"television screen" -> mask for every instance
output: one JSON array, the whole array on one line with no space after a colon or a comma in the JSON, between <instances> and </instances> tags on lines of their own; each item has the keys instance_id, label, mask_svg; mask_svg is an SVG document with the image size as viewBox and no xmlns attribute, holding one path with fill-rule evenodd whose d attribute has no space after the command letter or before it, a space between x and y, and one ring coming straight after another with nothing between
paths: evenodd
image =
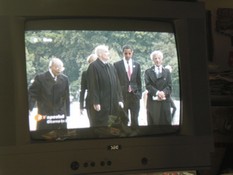
<instances>
[{"instance_id":1,"label":"television screen","mask_svg":"<svg viewBox=\"0 0 233 175\"><path fill-rule=\"evenodd\" d=\"M65 20L54 20L29 21L26 23L25 38L25 47L28 91L29 105L29 126L31 133L32 139L49 139L58 140L84 138L115 137L142 136L161 134L168 134L175 133L179 128L181 115L180 114L180 100L181 96L180 91L179 60L177 52L176 35L172 21L161 21L118 19L113 20L103 19L87 19ZM101 121L98 125L92 123L91 118L94 118L94 114L89 114L88 107L87 97L90 93L90 87L87 87L88 80L94 81L93 73L87 78L82 78L83 72L87 72L90 63L88 58L91 54L95 54L95 48L100 45L108 46L109 56L108 64L113 65L114 69L117 70L116 63L127 58L124 53L124 47L129 47L131 51L132 69L132 76L136 76L129 81L134 90L125 94L124 89L125 84L123 78L127 77L127 68L124 67L122 76L120 71L116 71L117 78L121 87L119 91L114 89L114 94L121 94L124 107L118 109L120 112L108 114L107 123ZM51 59L58 58L62 62L63 70L59 74L68 78L68 91L59 85L60 81L50 80L51 76ZM161 66L162 76L157 78L155 67L157 65L151 57L151 53L155 51L160 51L163 55ZM153 99L159 96L154 95L151 104L150 100L148 106L147 101L151 93L155 93L160 90L167 93L165 100ZM148 122L150 113L154 113L152 118L155 116L165 118L167 115L170 119L167 122L161 121ZM58 108L57 102L52 102L56 98L59 100L64 99L59 109ZM153 71L152 78L145 73L147 69ZM104 88L96 84L94 88L101 92ZM128 101L133 95L133 100L138 101L138 105ZM44 80L40 77L47 73L50 72L48 77ZM151 109L150 104L153 108L158 104L160 107L155 111ZM123 25L130 22L134 26ZM61 110L60 113L53 112L56 110ZM65 105L66 107L65 111L61 112ZM41 127L42 121L46 126ZM94 99L93 95L90 100ZM150 86L154 86L152 90Z\"/></svg>"}]
</instances>

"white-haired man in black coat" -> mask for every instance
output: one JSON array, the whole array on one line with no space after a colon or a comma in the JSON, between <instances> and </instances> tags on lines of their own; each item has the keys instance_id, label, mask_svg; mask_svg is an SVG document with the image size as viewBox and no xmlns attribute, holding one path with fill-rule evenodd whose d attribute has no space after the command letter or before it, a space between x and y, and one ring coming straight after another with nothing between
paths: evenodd
<instances>
[{"instance_id":1,"label":"white-haired man in black coat","mask_svg":"<svg viewBox=\"0 0 233 175\"><path fill-rule=\"evenodd\" d=\"M38 114L36 118L37 120L37 130L48 129L66 129L67 124L66 121L66 116L70 116L70 107L69 90L69 86L68 77L62 73L64 69L62 61L58 58L52 58L49 64L49 70L43 73L36 76L33 82L29 87L28 96L29 94L29 111L32 111L36 104L38 109Z\"/></svg>"}]
</instances>

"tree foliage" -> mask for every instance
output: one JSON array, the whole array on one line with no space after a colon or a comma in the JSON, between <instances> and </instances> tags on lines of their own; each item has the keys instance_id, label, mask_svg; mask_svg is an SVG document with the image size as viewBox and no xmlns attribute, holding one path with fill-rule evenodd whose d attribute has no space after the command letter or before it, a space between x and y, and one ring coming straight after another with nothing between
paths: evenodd
<instances>
[{"instance_id":1,"label":"tree foliage","mask_svg":"<svg viewBox=\"0 0 233 175\"><path fill-rule=\"evenodd\" d=\"M150 32L138 31L133 32L123 31L104 31L72 30L42 30L38 31L27 31L25 35L26 51L27 80L29 85L37 73L38 74L48 70L49 60L53 57L58 57L64 62L65 68L64 74L68 76L70 83L70 87L71 95L75 96L80 88L81 78L81 74L88 66L86 59L93 51L96 46L100 44L104 44L110 46L111 60L112 63L121 59L122 57L122 46L127 44L132 46L134 49L134 59L141 64L142 74L142 81L144 84L144 73L146 69L151 67L153 64L149 57L151 52L155 50L161 50L164 54L164 66L169 65L172 67L172 81L175 89L173 96L179 97L179 70L175 39L173 33Z\"/></svg>"}]
</instances>

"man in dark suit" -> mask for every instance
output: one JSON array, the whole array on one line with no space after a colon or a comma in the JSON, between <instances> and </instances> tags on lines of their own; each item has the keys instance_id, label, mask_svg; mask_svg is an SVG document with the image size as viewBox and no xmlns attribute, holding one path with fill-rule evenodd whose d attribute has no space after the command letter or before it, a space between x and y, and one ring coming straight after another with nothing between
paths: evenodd
<instances>
[{"instance_id":1,"label":"man in dark suit","mask_svg":"<svg viewBox=\"0 0 233 175\"><path fill-rule=\"evenodd\" d=\"M109 126L109 120L111 115L118 116L119 106L123 109L123 101L120 89L120 86L116 71L112 64L108 63L109 59L109 51L107 46L103 45L100 45L95 48L95 52L98 58L93 62L89 66L87 71L88 79L88 93L91 107L90 111L91 117L93 120L93 126Z\"/></svg>"},{"instance_id":2,"label":"man in dark suit","mask_svg":"<svg viewBox=\"0 0 233 175\"><path fill-rule=\"evenodd\" d=\"M171 125L171 119L172 121L171 112L171 101L170 97L172 89L171 77L169 69L164 68L162 65L163 57L163 53L160 51L155 51L151 53L150 57L154 64L155 65L145 71L145 82L146 88L148 92L147 103L147 115L148 125Z\"/></svg>"},{"instance_id":3,"label":"man in dark suit","mask_svg":"<svg viewBox=\"0 0 233 175\"><path fill-rule=\"evenodd\" d=\"M126 45L127 46L124 46L122 50L123 52L123 59L119 61L114 63L119 79L123 96L124 102L124 109L129 118L129 114L130 112L131 126L138 126L138 118L140 107L140 101L142 93L141 75L141 71L140 64L133 60L133 50L130 46Z\"/></svg>"},{"instance_id":4,"label":"man in dark suit","mask_svg":"<svg viewBox=\"0 0 233 175\"><path fill-rule=\"evenodd\" d=\"M70 109L69 90L69 86L68 77L61 73L64 69L62 61L58 58L52 58L49 64L49 70L43 73L36 76L33 82L29 87L28 96L29 94L29 112L34 108L35 104L37 104L38 111L38 115L36 116L37 122L37 130L46 129L66 129L66 116L70 116Z\"/></svg>"}]
</instances>

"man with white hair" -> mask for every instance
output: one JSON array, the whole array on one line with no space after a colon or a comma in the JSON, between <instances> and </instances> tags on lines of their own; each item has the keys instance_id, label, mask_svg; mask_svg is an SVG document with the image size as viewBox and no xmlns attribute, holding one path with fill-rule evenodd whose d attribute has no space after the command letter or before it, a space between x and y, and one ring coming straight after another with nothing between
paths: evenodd
<instances>
[{"instance_id":1,"label":"man with white hair","mask_svg":"<svg viewBox=\"0 0 233 175\"><path fill-rule=\"evenodd\" d=\"M112 64L108 63L109 59L110 59L109 54L108 46L104 45L100 45L95 48L95 53L98 58L93 62L89 66L87 71L88 79L88 90L91 108L90 110L90 114L93 120L93 126L109 126L109 116L113 115L117 116L118 114L119 107L123 108L123 101L119 82L117 74L115 69Z\"/></svg>"},{"instance_id":2,"label":"man with white hair","mask_svg":"<svg viewBox=\"0 0 233 175\"><path fill-rule=\"evenodd\" d=\"M29 87L28 93L29 99L29 111L32 111L36 104L37 105L38 113L36 116L37 124L37 130L50 129L66 129L67 124L66 121L66 116L70 116L70 111L69 88L69 84L67 76L61 73L65 70L64 69L63 62L58 58L52 58L49 64L49 70L43 73L36 76L33 82Z\"/></svg>"},{"instance_id":3,"label":"man with white hair","mask_svg":"<svg viewBox=\"0 0 233 175\"><path fill-rule=\"evenodd\" d=\"M148 68L145 72L145 80L146 90L148 91L147 104L146 109L147 107L147 115L148 125L171 125L171 122L172 118L170 108L171 110L171 102L170 98L172 90L172 85L170 71L164 67L163 68L162 62L163 64L163 54L161 51L157 50L151 53L150 57L154 65L150 68Z\"/></svg>"}]
</instances>

